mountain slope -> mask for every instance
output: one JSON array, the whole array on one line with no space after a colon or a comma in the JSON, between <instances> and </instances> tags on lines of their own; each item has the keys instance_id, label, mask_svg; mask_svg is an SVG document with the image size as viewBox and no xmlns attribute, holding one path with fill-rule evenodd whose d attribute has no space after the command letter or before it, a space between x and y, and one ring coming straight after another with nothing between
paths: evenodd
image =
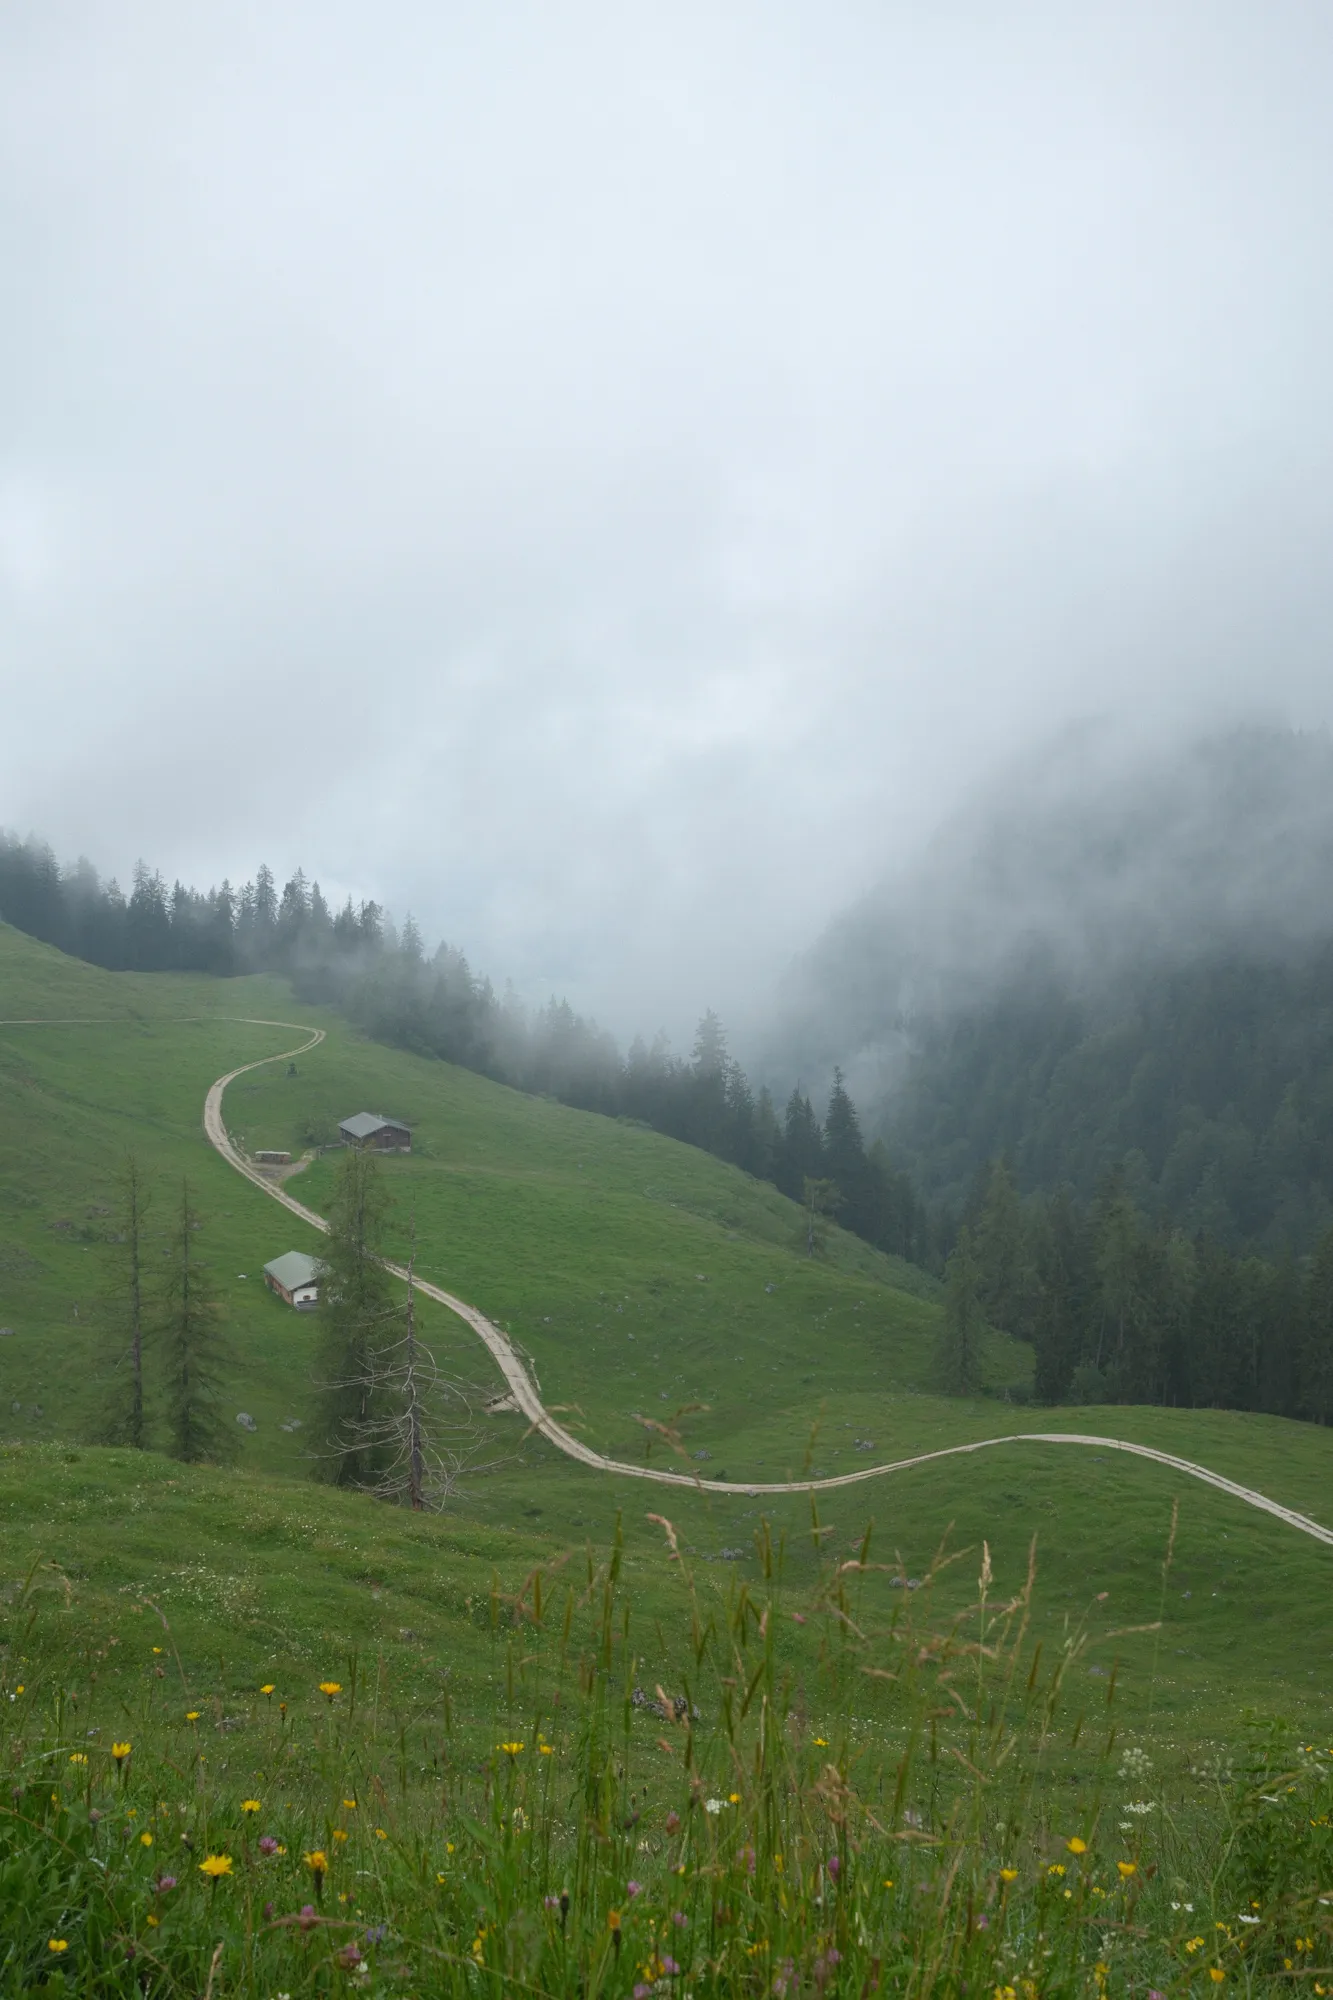
<instances>
[{"instance_id":1,"label":"mountain slope","mask_svg":"<svg viewBox=\"0 0 1333 2000\"><path fill-rule=\"evenodd\" d=\"M1069 1185L1086 1198L1109 1166L1131 1154L1145 1202L1189 1228L1207 1227L1229 1242L1306 1250L1333 1213L1333 752L1327 737L1248 728L1147 757L1093 737L1067 739L1005 780L945 829L921 862L834 925L798 972L777 1046L784 1070L811 1076L839 1062L898 1156L936 1199L957 1205L986 1160L1008 1153L1025 1190Z\"/></svg>"},{"instance_id":2,"label":"mountain slope","mask_svg":"<svg viewBox=\"0 0 1333 2000\"><path fill-rule=\"evenodd\" d=\"M96 993L74 968L93 1027L0 1030L0 1324L0 1417L15 1440L3 1459L7 1562L41 1556L98 1577L112 1593L132 1577L171 1598L201 1661L228 1601L248 1674L269 1661L294 1674L337 1640L343 1592L347 1641L411 1629L439 1648L497 1569L512 1589L535 1562L611 1536L622 1513L630 1568L647 1579L660 1567L652 1492L572 1465L505 1414L488 1420L501 1466L469 1484L446 1520L410 1525L359 1499L323 1495L272 1474L306 1476L302 1436L278 1427L308 1408L314 1329L260 1289L253 1273L301 1231L206 1146L198 1120L206 1085L240 1059L291 1045L291 1033L226 1017L307 1018L266 982L106 978ZM834 1236L827 1265L798 1255L781 1198L703 1155L642 1132L499 1089L472 1075L361 1043L330 1020L328 1040L287 1077L284 1065L244 1081L227 1117L253 1143L298 1143L322 1120L366 1107L413 1119L419 1151L387 1164L401 1238L415 1213L422 1262L512 1327L534 1354L546 1396L595 1443L642 1455L648 1439L632 1413L670 1415L682 1391L710 1392L713 1407L683 1420L689 1450L709 1450L708 1472L837 1471L866 1463L858 1439L884 1458L1030 1426L997 1401L948 1403L918 1391L936 1308L891 1282L901 1274L853 1240ZM755 1531L770 1520L793 1586L812 1583L823 1550L858 1547L868 1519L878 1518L877 1545L920 1575L943 1537L967 1547L987 1537L1002 1581L1018 1581L1034 1534L1040 1541L1039 1619L1055 1633L1066 1609L1105 1588L1096 1630L1152 1616L1172 1498L1180 1499L1182 1580L1154 1700L1158 1717L1190 1738L1224 1726L1242 1699L1303 1710L1327 1670L1322 1547L1206 1488L1114 1454L1013 1445L825 1497L812 1535L809 1500L671 1495L668 1508L713 1594L758 1571ZM182 1171L196 1182L206 1222L199 1246L222 1281L235 1357L230 1393L257 1422L235 1471L198 1474L84 1449L73 1472L64 1452L97 1410L97 1290L114 1166L133 1143L164 1201ZM1041 1429L1107 1430L1201 1461L1318 1517L1327 1512L1333 1438L1310 1427L1202 1411L1043 1412ZM25 1011L67 1017L68 960L0 930L0 993L25 988ZM426 1309L422 1322L450 1370L485 1380L485 1358L456 1320ZM302 1653L274 1610L314 1560L323 1604ZM1128 1715L1144 1716L1155 1653L1145 1638L1117 1641ZM284 1553L267 1585L238 1525L264 1514ZM327 1161L296 1181L318 1209L327 1195ZM1023 1372L1024 1350L999 1342L991 1364ZM466 1669L482 1716L488 1669L480 1656ZM430 1619L408 1598L431 1592L434 1573L444 1594ZM417 1655L409 1638L398 1663L410 1683ZM461 1634L451 1658L473 1659Z\"/></svg>"}]
</instances>

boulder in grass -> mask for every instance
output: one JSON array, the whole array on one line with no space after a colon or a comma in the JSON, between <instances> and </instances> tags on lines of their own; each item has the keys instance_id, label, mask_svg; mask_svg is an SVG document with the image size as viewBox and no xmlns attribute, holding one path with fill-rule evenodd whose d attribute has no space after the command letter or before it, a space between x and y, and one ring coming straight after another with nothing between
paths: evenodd
<instances>
[{"instance_id":1,"label":"boulder in grass","mask_svg":"<svg viewBox=\"0 0 1333 2000\"><path fill-rule=\"evenodd\" d=\"M256 1422L249 1413L243 1411L236 1414L237 1425L247 1432L256 1432L258 1427Z\"/></svg>"}]
</instances>

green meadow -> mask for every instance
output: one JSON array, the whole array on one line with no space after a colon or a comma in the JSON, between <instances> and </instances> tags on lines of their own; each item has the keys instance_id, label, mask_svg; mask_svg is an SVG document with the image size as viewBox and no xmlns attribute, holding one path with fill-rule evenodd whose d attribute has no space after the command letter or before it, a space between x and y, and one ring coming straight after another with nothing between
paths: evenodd
<instances>
[{"instance_id":1,"label":"green meadow","mask_svg":"<svg viewBox=\"0 0 1333 2000\"><path fill-rule=\"evenodd\" d=\"M665 1576L654 1512L670 1516L719 1604L756 1573L755 1535L781 1541L792 1587L812 1589L830 1551L856 1549L870 1525L876 1559L920 1578L941 1545L970 1553L938 1586L940 1602L970 1589L983 1539L1005 1588L1023 1575L1034 1537L1040 1566L1034 1620L1053 1635L1087 1609L1094 1636L1156 1619L1172 1504L1181 1515L1163 1631L1115 1639L1087 1669L1090 1689L1118 1658L1125 1709L1190 1743L1225 1735L1247 1705L1313 1720L1325 1711L1333 1662L1329 1549L1181 1475L1119 1455L1057 1445L1008 1445L818 1496L749 1497L746 1480L821 1476L1015 1430L1086 1431L1141 1441L1198 1461L1325 1521L1333 1511L1333 1437L1315 1428L1239 1413L1134 1408L1054 1411L1027 1404L1028 1354L997 1335L988 1352L989 1395L957 1404L928 1393L937 1288L930 1278L835 1230L822 1257L804 1255L797 1211L771 1188L659 1135L515 1093L462 1070L370 1044L267 979L108 975L0 928L0 1014L52 1024L0 1028L0 1326L0 1411L9 1570L40 1556L113 1592L146 1579L165 1593L203 1482L226 1498L225 1526L200 1512L193 1535L221 1593L185 1631L194 1648L233 1591L229 1638L238 1673L302 1671L336 1643L378 1646L410 1668L424 1645L448 1653L459 1602L587 1546L604 1550L621 1520L626 1561L653 1607ZM503 1323L530 1359L547 1404L596 1448L632 1463L672 1463L739 1486L734 1497L665 1489L570 1463L509 1412L484 1419L487 1470L470 1479L444 1519L414 1523L311 1482L308 1437L315 1327L267 1293L259 1274L266 1259L319 1239L216 1157L200 1128L204 1093L218 1074L300 1040L286 1027L246 1025L241 1016L325 1026L328 1039L306 1056L240 1077L224 1100L229 1129L248 1145L316 1155L290 1186L320 1213L328 1205L337 1119L362 1108L398 1115L414 1126L413 1156L386 1161L397 1251L415 1239L418 1268ZM208 1475L90 1450L108 1366L99 1306L110 1275L115 1173L130 1147L145 1167L160 1225L185 1174L206 1222L199 1241L226 1310L230 1406L257 1426L236 1432L236 1466ZM252 1507L271 1518L333 1519L348 1561L321 1558L317 1619L284 1617L276 1605L315 1588L300 1536L263 1545L238 1524ZM501 1387L487 1356L461 1321L423 1300L423 1327L444 1367L485 1393ZM486 1703L466 1628L454 1647L453 1672ZM65 1450L78 1450L78 1511L63 1501ZM676 1427L679 1453L639 1419ZM897 1585L882 1573L867 1585L886 1604ZM273 1633L301 1641L289 1660L271 1647Z\"/></svg>"},{"instance_id":2,"label":"green meadow","mask_svg":"<svg viewBox=\"0 0 1333 2000\"><path fill-rule=\"evenodd\" d=\"M1329 1938L1331 1550L1189 1477L1106 1450L1017 1442L834 1491L754 1497L746 1481L817 1476L1018 1430L1087 1431L1155 1444L1327 1520L1333 1495L1333 1439L1315 1428L1233 1412L1034 1407L1025 1350L995 1336L982 1398L951 1403L928 1392L938 1287L839 1231L810 1259L791 1203L713 1159L638 1128L580 1113L361 1039L272 980L107 975L0 928L0 1017L0 1093L0 1630L0 1992L203 1995L481 1994L994 1994L1004 1999L1325 1988ZM309 1158L291 1186L317 1212L329 1203L337 1119L368 1108L412 1123L414 1154L386 1161L394 1249L508 1328L564 1422L611 1456L693 1469L736 1490L693 1492L576 1465L507 1411L481 1416L480 1466L443 1515L415 1516L309 1477L314 1328L264 1289L263 1262L320 1240L212 1152L200 1120L214 1078L302 1039L258 1020L324 1026L320 1047L237 1079L224 1103L233 1136ZM132 1148L151 1188L150 1264L185 1176L204 1218L198 1245L224 1309L236 1462L210 1469L91 1444L109 1383L105 1301L115 1273L115 1176ZM420 1323L444 1368L487 1400L500 1381L469 1328L423 1298Z\"/></svg>"}]
</instances>

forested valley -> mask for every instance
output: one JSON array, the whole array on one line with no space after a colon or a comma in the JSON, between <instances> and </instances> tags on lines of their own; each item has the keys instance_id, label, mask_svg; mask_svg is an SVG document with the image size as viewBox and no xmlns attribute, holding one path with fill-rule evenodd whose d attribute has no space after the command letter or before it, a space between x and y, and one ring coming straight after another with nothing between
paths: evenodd
<instances>
[{"instance_id":1,"label":"forested valley","mask_svg":"<svg viewBox=\"0 0 1333 2000\"><path fill-rule=\"evenodd\" d=\"M410 916L398 930L374 901L334 910L299 870L281 890L265 867L249 885L195 892L139 866L128 898L84 862L66 872L42 844L0 836L0 916L30 934L111 969L282 972L305 1000L333 1005L372 1037L607 1116L640 1121L774 1183L805 1210L795 1225L815 1255L829 1220L972 1291L990 1323L1034 1346L1036 1398L1046 1402L1138 1401L1245 1408L1328 1422L1333 1413L1333 948L1324 945L1264 961L1208 956L1145 976L1098 1010L1039 958L983 1003L923 1021L898 1091L864 1121L836 1064L821 1090L752 1086L712 1012L703 1016L689 1057L638 1038L623 1055L613 1037L557 999L534 1011L475 973L452 945L428 952Z\"/></svg>"}]
</instances>

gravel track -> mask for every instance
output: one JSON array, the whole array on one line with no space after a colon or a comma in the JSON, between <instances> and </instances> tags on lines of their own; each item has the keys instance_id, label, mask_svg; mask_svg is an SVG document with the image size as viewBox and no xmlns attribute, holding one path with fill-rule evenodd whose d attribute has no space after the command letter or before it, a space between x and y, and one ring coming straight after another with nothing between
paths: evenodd
<instances>
[{"instance_id":1,"label":"gravel track","mask_svg":"<svg viewBox=\"0 0 1333 2000\"><path fill-rule=\"evenodd\" d=\"M750 1497L827 1490L854 1485L943 1459L1008 1445L1069 1445L1119 1451L1188 1475L1332 1547L1333 1530L1255 1491L1191 1461L1133 1442L1100 1435L1060 1432L1020 1433L958 1445L839 1475L802 1481L735 1483L706 1479L694 1474L618 1461L601 1455L566 1430L545 1410L536 1384L507 1334L475 1307L417 1276L414 1286L465 1321L491 1354L517 1407L536 1431L569 1457L596 1470L661 1485L676 1486L732 1497ZM267 1063L291 1060L317 1046L324 1038L324 1030L313 1030L299 1047L237 1068L213 1083L204 1106L204 1129L210 1141L227 1162L272 1198L318 1231L327 1231L327 1221L269 1180L232 1144L222 1116L223 1092L235 1078ZM406 1282L405 1267L386 1261L386 1269ZM297 1023L248 1022L257 1025L299 1028Z\"/></svg>"}]
</instances>

